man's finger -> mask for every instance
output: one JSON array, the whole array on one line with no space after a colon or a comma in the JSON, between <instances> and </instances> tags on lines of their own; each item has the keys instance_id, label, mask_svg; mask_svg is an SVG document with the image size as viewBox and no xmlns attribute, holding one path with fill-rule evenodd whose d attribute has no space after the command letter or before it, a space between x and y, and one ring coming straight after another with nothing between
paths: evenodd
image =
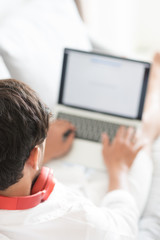
<instances>
[{"instance_id":1,"label":"man's finger","mask_svg":"<svg viewBox=\"0 0 160 240\"><path fill-rule=\"evenodd\" d=\"M71 130L73 132L77 131L76 130L75 125L74 127L71 123L67 122L66 123L62 123L62 124L58 126L58 130L61 134L65 134L67 132Z\"/></svg>"},{"instance_id":2,"label":"man's finger","mask_svg":"<svg viewBox=\"0 0 160 240\"><path fill-rule=\"evenodd\" d=\"M75 126L70 122L66 120L58 119L54 122L54 123L58 125L59 125L64 128L68 127L75 128Z\"/></svg>"},{"instance_id":3,"label":"man's finger","mask_svg":"<svg viewBox=\"0 0 160 240\"><path fill-rule=\"evenodd\" d=\"M129 127L127 130L125 138L127 142L128 140L130 142L133 138L135 134L134 135L135 131L134 128Z\"/></svg>"},{"instance_id":4,"label":"man's finger","mask_svg":"<svg viewBox=\"0 0 160 240\"><path fill-rule=\"evenodd\" d=\"M71 133L68 137L64 143L64 150L67 151L69 150L72 145L75 135L75 133Z\"/></svg>"},{"instance_id":5,"label":"man's finger","mask_svg":"<svg viewBox=\"0 0 160 240\"><path fill-rule=\"evenodd\" d=\"M74 134L75 136L75 130L74 130L70 128L71 129L69 129L65 132L63 134L63 141L66 141L71 134Z\"/></svg>"},{"instance_id":6,"label":"man's finger","mask_svg":"<svg viewBox=\"0 0 160 240\"><path fill-rule=\"evenodd\" d=\"M66 139L65 144L66 142L66 144L71 142L74 138L75 136L75 132L71 132Z\"/></svg>"},{"instance_id":7,"label":"man's finger","mask_svg":"<svg viewBox=\"0 0 160 240\"><path fill-rule=\"evenodd\" d=\"M126 134L126 128L123 126L122 126L117 130L116 137L120 138L118 137L123 138L124 138Z\"/></svg>"},{"instance_id":8,"label":"man's finger","mask_svg":"<svg viewBox=\"0 0 160 240\"><path fill-rule=\"evenodd\" d=\"M109 138L107 134L106 133L102 133L102 141L104 145L108 145L109 143Z\"/></svg>"}]
</instances>

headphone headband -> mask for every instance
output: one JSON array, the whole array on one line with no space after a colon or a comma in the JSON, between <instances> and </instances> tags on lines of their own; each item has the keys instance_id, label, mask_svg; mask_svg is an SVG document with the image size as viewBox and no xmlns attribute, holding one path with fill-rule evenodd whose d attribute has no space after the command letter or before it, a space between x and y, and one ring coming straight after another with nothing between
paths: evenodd
<instances>
[{"instance_id":1,"label":"headphone headband","mask_svg":"<svg viewBox=\"0 0 160 240\"><path fill-rule=\"evenodd\" d=\"M54 188L55 184L55 183L53 179L53 171L50 169L46 167L41 168L41 172L36 181L32 189L31 194L30 196L18 197L10 197L0 196L0 209L11 210L22 210L32 208L36 206L42 202L46 200L47 200Z\"/></svg>"}]
</instances>

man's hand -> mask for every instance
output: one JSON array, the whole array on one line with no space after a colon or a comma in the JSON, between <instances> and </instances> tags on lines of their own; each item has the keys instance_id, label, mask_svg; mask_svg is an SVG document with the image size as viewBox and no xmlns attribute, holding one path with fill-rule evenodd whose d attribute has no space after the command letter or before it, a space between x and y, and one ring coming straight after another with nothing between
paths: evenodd
<instances>
[{"instance_id":1,"label":"man's hand","mask_svg":"<svg viewBox=\"0 0 160 240\"><path fill-rule=\"evenodd\" d=\"M127 184L126 181L127 176L129 168L130 168L137 154L144 145L144 144L136 139L136 135L133 128L129 128L127 129L123 127L121 127L117 132L117 133L112 143L110 143L107 134L103 134L103 155L105 164L108 170L109 178L109 191L120 188L122 188Z\"/></svg>"},{"instance_id":2,"label":"man's hand","mask_svg":"<svg viewBox=\"0 0 160 240\"><path fill-rule=\"evenodd\" d=\"M123 127L120 127L112 143L110 145L109 140L107 134L103 134L103 154L104 160L108 170L111 171L118 170L122 170L124 169L128 170L132 164L137 154L142 147L142 145L137 145L137 143L135 140L135 135L134 130L133 128L129 128L127 129Z\"/></svg>"},{"instance_id":3,"label":"man's hand","mask_svg":"<svg viewBox=\"0 0 160 240\"><path fill-rule=\"evenodd\" d=\"M48 133L46 142L46 146L44 158L44 162L46 162L50 160L51 159L60 157L66 154L70 149L72 145L74 139L75 133L75 128L72 124L67 121L63 120L57 120L52 123L51 124Z\"/></svg>"}]
</instances>

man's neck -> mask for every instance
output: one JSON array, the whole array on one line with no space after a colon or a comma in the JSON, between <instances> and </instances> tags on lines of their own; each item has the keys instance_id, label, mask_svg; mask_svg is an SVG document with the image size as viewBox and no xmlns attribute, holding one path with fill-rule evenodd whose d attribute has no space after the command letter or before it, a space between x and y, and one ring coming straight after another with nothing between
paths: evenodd
<instances>
[{"instance_id":1,"label":"man's neck","mask_svg":"<svg viewBox=\"0 0 160 240\"><path fill-rule=\"evenodd\" d=\"M12 197L29 196L31 192L32 183L34 178L36 177L34 175L29 172L24 170L23 175L23 177L16 183L12 185L5 190L0 190L0 194L1 196Z\"/></svg>"},{"instance_id":2,"label":"man's neck","mask_svg":"<svg viewBox=\"0 0 160 240\"><path fill-rule=\"evenodd\" d=\"M27 184L23 184L22 182L17 182L19 183L14 184L5 190L1 191L0 190L0 194L1 196L12 197L26 196L30 195L31 189L31 185Z\"/></svg>"}]
</instances>

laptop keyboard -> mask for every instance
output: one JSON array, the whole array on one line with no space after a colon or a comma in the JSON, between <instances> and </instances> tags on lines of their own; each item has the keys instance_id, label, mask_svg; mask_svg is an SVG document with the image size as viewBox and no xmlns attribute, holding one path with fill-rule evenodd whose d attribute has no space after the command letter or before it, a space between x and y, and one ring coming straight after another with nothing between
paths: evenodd
<instances>
[{"instance_id":1,"label":"laptop keyboard","mask_svg":"<svg viewBox=\"0 0 160 240\"><path fill-rule=\"evenodd\" d=\"M97 142L101 142L101 134L104 132L106 132L110 138L111 142L112 141L118 129L121 125L109 122L87 118L82 117L59 112L57 118L66 120L72 123L76 128L76 138L78 138L92 141Z\"/></svg>"}]
</instances>

